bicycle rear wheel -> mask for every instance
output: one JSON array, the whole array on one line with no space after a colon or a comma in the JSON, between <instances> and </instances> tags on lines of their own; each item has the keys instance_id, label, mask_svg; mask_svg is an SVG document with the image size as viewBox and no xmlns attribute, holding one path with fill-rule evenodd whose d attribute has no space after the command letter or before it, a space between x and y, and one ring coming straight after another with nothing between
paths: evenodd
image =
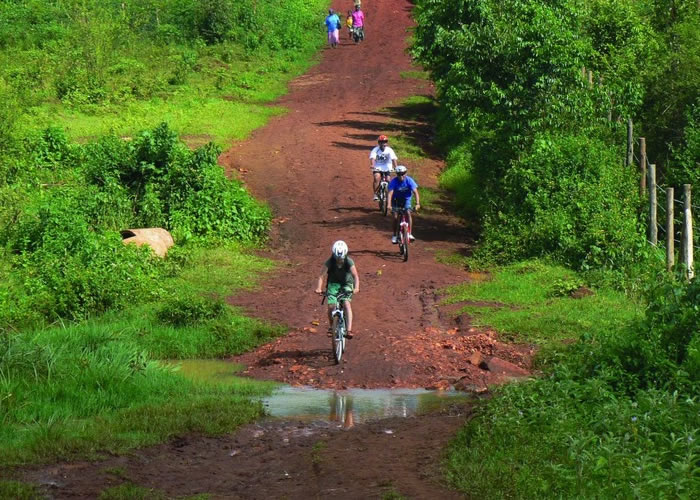
<instances>
[{"instance_id":1,"label":"bicycle rear wheel","mask_svg":"<svg viewBox=\"0 0 700 500\"><path fill-rule=\"evenodd\" d=\"M344 321L338 316L333 317L333 323L332 328L333 332L332 345L333 355L335 363L338 364L342 357L344 349L345 337L345 330Z\"/></svg>"}]
</instances>

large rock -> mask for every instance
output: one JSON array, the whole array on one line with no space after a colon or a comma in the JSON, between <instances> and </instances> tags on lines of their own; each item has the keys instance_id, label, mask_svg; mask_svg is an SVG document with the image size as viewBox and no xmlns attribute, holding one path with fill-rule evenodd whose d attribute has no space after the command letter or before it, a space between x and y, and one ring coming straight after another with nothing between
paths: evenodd
<instances>
[{"instance_id":1,"label":"large rock","mask_svg":"<svg viewBox=\"0 0 700 500\"><path fill-rule=\"evenodd\" d=\"M510 377L521 377L531 375L528 371L514 364L497 357L493 357L485 363L488 370L495 374L504 375Z\"/></svg>"},{"instance_id":2,"label":"large rock","mask_svg":"<svg viewBox=\"0 0 700 500\"><path fill-rule=\"evenodd\" d=\"M168 249L174 245L174 241L170 233L166 230L162 228L142 228L138 229L130 229L122 230L121 234L124 244L134 244L138 246L147 245L152 248L156 255L163 258L167 253Z\"/></svg>"}]
</instances>

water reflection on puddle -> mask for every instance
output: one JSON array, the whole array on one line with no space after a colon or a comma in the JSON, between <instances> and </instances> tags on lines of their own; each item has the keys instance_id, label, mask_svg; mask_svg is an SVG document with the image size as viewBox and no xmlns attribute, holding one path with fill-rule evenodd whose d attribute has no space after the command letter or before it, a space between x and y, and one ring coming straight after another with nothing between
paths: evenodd
<instances>
[{"instance_id":1,"label":"water reflection on puddle","mask_svg":"<svg viewBox=\"0 0 700 500\"><path fill-rule=\"evenodd\" d=\"M335 422L345 428L350 428L354 425L368 421L391 417L410 417L422 414L457 403L469 400L472 396L463 393L451 392L436 392L418 389L353 389L338 391L284 386L272 395L262 399L267 413L272 417Z\"/></svg>"},{"instance_id":2,"label":"water reflection on puddle","mask_svg":"<svg viewBox=\"0 0 700 500\"><path fill-rule=\"evenodd\" d=\"M324 427L329 423L348 429L363 422L391 417L410 417L441 409L473 399L472 394L416 389L352 389L340 391L316 389L308 387L296 387L284 386L268 381L259 381L240 377L235 374L244 367L226 361L218 360L179 360L166 363L176 367L185 377L202 382L224 384L245 392L249 389L253 393L263 390L273 385L277 386L272 395L261 398L267 414L274 419L301 420L310 424L314 428L319 426Z\"/></svg>"}]
</instances>

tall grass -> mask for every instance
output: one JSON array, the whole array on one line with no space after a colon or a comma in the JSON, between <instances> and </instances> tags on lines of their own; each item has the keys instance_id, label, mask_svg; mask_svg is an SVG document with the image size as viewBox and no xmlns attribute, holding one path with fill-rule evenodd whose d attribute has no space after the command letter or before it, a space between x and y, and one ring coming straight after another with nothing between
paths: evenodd
<instances>
[{"instance_id":1,"label":"tall grass","mask_svg":"<svg viewBox=\"0 0 700 500\"><path fill-rule=\"evenodd\" d=\"M157 443L177 434L192 432L215 434L226 432L261 414L261 405L250 401L250 396L267 392L270 385L241 380L223 385L204 384L186 380L173 366L157 361L161 359L196 357L221 357L247 350L280 333L281 329L244 317L225 304L214 318L192 316L186 325L176 326L158 318L164 303L154 302L133 307L79 324L34 331L26 331L0 337L0 438L3 443L0 466L96 455L103 451L118 453L133 447ZM261 273L272 268L271 264L234 247L198 248L193 252L183 275L162 283L165 293L177 297L203 297L197 294L227 294L232 290L253 286ZM217 303L216 299L204 299L205 308Z\"/></svg>"},{"instance_id":2,"label":"tall grass","mask_svg":"<svg viewBox=\"0 0 700 500\"><path fill-rule=\"evenodd\" d=\"M616 291L596 289L594 294L575 299L569 295L586 283L580 275L561 267L532 261L512 265L492 272L491 279L450 288L447 301L491 303L492 307L465 305L464 311L473 314L477 324L489 324L516 341L535 341L543 347L538 357L545 374L538 380L506 386L496 391L494 397L480 406L476 414L451 443L445 463L448 478L459 489L472 496L491 498L692 498L700 488L700 448L698 430L700 426L697 392L697 374L688 372L697 366L697 354L689 328L697 328L699 316L681 306L687 300L692 301L698 288L696 283L685 290L679 284L660 290L668 303L657 297L657 311L644 315L642 306ZM669 362L667 351L675 353L668 340L660 341L658 317L662 317L668 338L688 346L687 357L679 364ZM673 325L680 325L687 338L683 338L671 331Z\"/></svg>"}]
</instances>

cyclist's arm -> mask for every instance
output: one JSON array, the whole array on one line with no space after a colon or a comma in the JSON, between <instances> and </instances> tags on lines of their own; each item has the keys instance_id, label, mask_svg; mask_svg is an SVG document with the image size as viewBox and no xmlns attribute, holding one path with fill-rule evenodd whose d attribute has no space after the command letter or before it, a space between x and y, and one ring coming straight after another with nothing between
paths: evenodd
<instances>
[{"instance_id":1,"label":"cyclist's arm","mask_svg":"<svg viewBox=\"0 0 700 500\"><path fill-rule=\"evenodd\" d=\"M328 268L325 264L322 268L321 273L318 279L317 286L315 292L319 294L323 293L323 282L328 273Z\"/></svg>"},{"instance_id":2,"label":"cyclist's arm","mask_svg":"<svg viewBox=\"0 0 700 500\"><path fill-rule=\"evenodd\" d=\"M397 159L395 158L391 160L394 171L395 170L398 164L397 163Z\"/></svg>"},{"instance_id":3,"label":"cyclist's arm","mask_svg":"<svg viewBox=\"0 0 700 500\"><path fill-rule=\"evenodd\" d=\"M393 195L394 190L392 189L391 188L388 192L388 197L387 204L390 208L392 205L391 206Z\"/></svg>"},{"instance_id":4,"label":"cyclist's arm","mask_svg":"<svg viewBox=\"0 0 700 500\"><path fill-rule=\"evenodd\" d=\"M360 285L359 276L355 265L353 265L350 269L350 271L353 277L354 282L354 286L353 293L358 293L360 289Z\"/></svg>"},{"instance_id":5,"label":"cyclist's arm","mask_svg":"<svg viewBox=\"0 0 700 500\"><path fill-rule=\"evenodd\" d=\"M419 198L418 189L416 188L417 189L413 189L412 192L416 199L416 209L417 211L420 207L420 202Z\"/></svg>"}]
</instances>

